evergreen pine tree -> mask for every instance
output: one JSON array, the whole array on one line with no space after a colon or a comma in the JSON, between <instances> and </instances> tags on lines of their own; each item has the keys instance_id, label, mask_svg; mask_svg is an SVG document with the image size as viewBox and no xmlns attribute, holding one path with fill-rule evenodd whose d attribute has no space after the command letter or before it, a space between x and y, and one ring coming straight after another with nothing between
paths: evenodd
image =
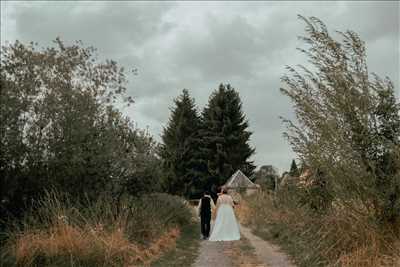
<instances>
[{"instance_id":1,"label":"evergreen pine tree","mask_svg":"<svg viewBox=\"0 0 400 267\"><path fill-rule=\"evenodd\" d=\"M202 115L202 141L203 159L208 169L208 171L203 178L205 181L206 187L210 188L224 184L229 177L237 170L239 169L248 176L251 176L255 167L252 161L249 161L250 156L256 151L248 144L251 133L247 129L249 124L242 111L242 104L238 93L229 85L225 85L221 84L218 90L214 91L210 97L208 104L204 109Z\"/></svg>"},{"instance_id":2,"label":"evergreen pine tree","mask_svg":"<svg viewBox=\"0 0 400 267\"><path fill-rule=\"evenodd\" d=\"M179 97L174 100L175 107L171 110L171 115L168 124L163 130L162 139L163 143L161 151L161 157L163 158L164 172L166 176L164 183L165 189L170 193L182 195L188 197L195 191L195 186L199 187L198 174L201 170L201 164L199 160L199 150L198 150L200 118L196 109L194 99L190 97L188 90L184 89Z\"/></svg>"},{"instance_id":3,"label":"evergreen pine tree","mask_svg":"<svg viewBox=\"0 0 400 267\"><path fill-rule=\"evenodd\" d=\"M295 176L296 177L300 175L297 165L295 160L293 158L291 165L290 172L289 172L291 176Z\"/></svg>"}]
</instances>

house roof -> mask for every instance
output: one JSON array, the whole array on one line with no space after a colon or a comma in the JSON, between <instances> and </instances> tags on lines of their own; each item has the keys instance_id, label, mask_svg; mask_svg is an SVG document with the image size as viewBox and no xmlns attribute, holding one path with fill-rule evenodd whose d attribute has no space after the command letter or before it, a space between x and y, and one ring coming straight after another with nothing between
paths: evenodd
<instances>
[{"instance_id":1,"label":"house roof","mask_svg":"<svg viewBox=\"0 0 400 267\"><path fill-rule=\"evenodd\" d=\"M258 188L259 186L251 181L248 177L239 170L233 174L223 186L229 189L230 188Z\"/></svg>"}]
</instances>

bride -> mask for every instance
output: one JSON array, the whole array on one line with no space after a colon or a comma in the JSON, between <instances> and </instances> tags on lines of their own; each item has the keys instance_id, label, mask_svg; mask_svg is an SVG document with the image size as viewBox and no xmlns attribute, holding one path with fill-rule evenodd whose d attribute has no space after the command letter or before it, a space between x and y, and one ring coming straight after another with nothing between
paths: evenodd
<instances>
[{"instance_id":1,"label":"bride","mask_svg":"<svg viewBox=\"0 0 400 267\"><path fill-rule=\"evenodd\" d=\"M210 241L231 241L240 239L240 234L239 225L236 219L233 208L234 204L232 197L227 194L227 190L223 189L217 200L217 206L216 204L217 213L215 222L213 227L212 232L209 238Z\"/></svg>"}]
</instances>

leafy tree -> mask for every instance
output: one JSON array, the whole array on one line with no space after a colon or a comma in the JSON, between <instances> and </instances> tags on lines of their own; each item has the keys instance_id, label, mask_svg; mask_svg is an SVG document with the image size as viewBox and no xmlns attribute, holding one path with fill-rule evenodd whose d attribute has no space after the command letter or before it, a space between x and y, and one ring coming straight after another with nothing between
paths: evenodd
<instances>
[{"instance_id":1,"label":"leafy tree","mask_svg":"<svg viewBox=\"0 0 400 267\"><path fill-rule=\"evenodd\" d=\"M301 38L310 48L300 50L308 56L313 69L300 66L300 72L288 66L289 75L282 77L285 87L280 90L291 99L298 119L297 124L285 119L288 129L286 135L294 150L310 168L324 174L324 188L343 205L361 212L372 209L378 219L387 222L399 221L400 211L400 144L399 103L395 100L393 84L387 77L384 81L376 75L369 76L366 60L365 44L354 31L338 32L341 40L337 41L330 35L325 25L315 17L308 18L300 17L306 24L307 36ZM364 203L361 209L359 203Z\"/></svg>"},{"instance_id":2,"label":"leafy tree","mask_svg":"<svg viewBox=\"0 0 400 267\"><path fill-rule=\"evenodd\" d=\"M254 182L260 185L263 189L274 190L276 189L276 184L278 180L279 177L277 172L273 166L269 165L270 166L266 165L265 166L261 166L259 170L255 172L255 180Z\"/></svg>"},{"instance_id":3,"label":"leafy tree","mask_svg":"<svg viewBox=\"0 0 400 267\"><path fill-rule=\"evenodd\" d=\"M165 185L168 192L175 194L183 195L187 197L194 193L201 186L198 176L202 169L202 165L199 152L199 136L200 118L196 109L194 99L190 97L188 90L184 89L181 95L174 100L175 107L171 110L171 115L169 121L162 134L162 151L161 155L164 163L164 168L166 175Z\"/></svg>"},{"instance_id":4,"label":"leafy tree","mask_svg":"<svg viewBox=\"0 0 400 267\"><path fill-rule=\"evenodd\" d=\"M114 192L122 189L121 183L138 172L136 166L138 150L137 142L145 138L137 133L129 119L124 117L113 105L117 101L128 105L134 101L126 95L126 80L123 68L118 67L115 61L98 62L94 47L84 48L80 42L67 46L58 38L52 47L40 49L34 44L25 45L17 41L13 44L1 47L0 88L0 118L1 122L0 129L1 152L0 157L1 208L10 212L17 213L45 190L52 188L69 193L76 198L87 197L93 200L103 193Z\"/></svg>"},{"instance_id":5,"label":"leafy tree","mask_svg":"<svg viewBox=\"0 0 400 267\"><path fill-rule=\"evenodd\" d=\"M204 109L202 115L202 129L201 133L202 141L202 151L204 160L207 164L208 170L204 178L207 187L211 188L212 185L222 185L235 171L239 169L248 176L251 176L255 167L249 159L256 151L248 145L251 134L247 129L249 124L242 111L242 104L238 93L229 84L225 85L221 84L218 90L214 91L210 97L208 104Z\"/></svg>"},{"instance_id":6,"label":"leafy tree","mask_svg":"<svg viewBox=\"0 0 400 267\"><path fill-rule=\"evenodd\" d=\"M290 172L289 172L291 176L293 176L298 177L300 174L295 160L293 158L291 165Z\"/></svg>"},{"instance_id":7,"label":"leafy tree","mask_svg":"<svg viewBox=\"0 0 400 267\"><path fill-rule=\"evenodd\" d=\"M121 194L126 192L135 196L145 193L162 192L162 181L161 179L163 175L161 167L162 161L159 155L160 146L152 137L147 130L134 130L132 137L132 141L134 148L134 153L130 153L129 163L131 164L130 168L132 171L123 179L122 183L115 183L121 187L121 189L115 191Z\"/></svg>"}]
</instances>

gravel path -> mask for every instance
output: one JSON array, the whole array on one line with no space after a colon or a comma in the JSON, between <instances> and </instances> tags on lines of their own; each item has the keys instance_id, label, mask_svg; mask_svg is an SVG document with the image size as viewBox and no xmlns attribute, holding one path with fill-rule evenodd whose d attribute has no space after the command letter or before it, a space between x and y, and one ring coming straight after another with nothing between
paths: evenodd
<instances>
[{"instance_id":1,"label":"gravel path","mask_svg":"<svg viewBox=\"0 0 400 267\"><path fill-rule=\"evenodd\" d=\"M248 239L251 244L255 249L255 253L260 261L270 267L296 267L289 259L286 254L281 252L278 246L272 244L254 235L249 228L241 226L241 231L244 236Z\"/></svg>"},{"instance_id":2,"label":"gravel path","mask_svg":"<svg viewBox=\"0 0 400 267\"><path fill-rule=\"evenodd\" d=\"M232 258L229 252L232 248L233 242L220 242L202 241L200 247L200 253L195 262L194 267L232 267L233 265Z\"/></svg>"}]
</instances>

